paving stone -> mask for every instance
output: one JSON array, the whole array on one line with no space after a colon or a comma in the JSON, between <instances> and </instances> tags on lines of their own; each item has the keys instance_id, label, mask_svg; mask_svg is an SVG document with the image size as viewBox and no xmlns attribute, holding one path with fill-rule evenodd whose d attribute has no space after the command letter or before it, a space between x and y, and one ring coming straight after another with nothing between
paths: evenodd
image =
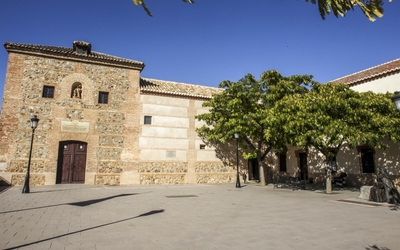
<instances>
[{"instance_id":1,"label":"paving stone","mask_svg":"<svg viewBox=\"0 0 400 250\"><path fill-rule=\"evenodd\" d=\"M342 191L330 196L319 192L278 190L268 186L264 187L248 185L238 190L230 185L197 185L96 187L85 185L54 185L48 186L34 187L34 200L30 194L20 194L20 187L14 187L0 194L0 242L0 248L43 249L185 249L352 249L373 249L374 245L382 249L396 249L400 242L398 237L400 213L399 207L382 204L368 207L356 203L359 192ZM81 207L69 204L106 198L113 198ZM188 196L192 195L197 197L166 198L166 196ZM138 195L116 197L127 193L141 193Z\"/></svg>"}]
</instances>

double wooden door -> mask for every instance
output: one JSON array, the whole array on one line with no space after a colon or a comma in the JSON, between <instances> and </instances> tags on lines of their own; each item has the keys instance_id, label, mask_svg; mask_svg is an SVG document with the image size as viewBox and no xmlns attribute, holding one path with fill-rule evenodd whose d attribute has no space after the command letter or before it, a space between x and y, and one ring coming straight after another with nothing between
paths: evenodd
<instances>
[{"instance_id":1,"label":"double wooden door","mask_svg":"<svg viewBox=\"0 0 400 250\"><path fill-rule=\"evenodd\" d=\"M87 147L87 143L76 141L67 141L65 142L60 142L59 156L57 176L57 183L84 183L85 179L86 163Z\"/></svg>"}]
</instances>

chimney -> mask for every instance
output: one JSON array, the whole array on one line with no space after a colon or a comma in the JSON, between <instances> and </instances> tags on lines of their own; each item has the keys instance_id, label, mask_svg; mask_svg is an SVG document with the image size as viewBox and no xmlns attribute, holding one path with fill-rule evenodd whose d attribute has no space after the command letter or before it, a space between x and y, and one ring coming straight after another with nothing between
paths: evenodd
<instances>
[{"instance_id":1,"label":"chimney","mask_svg":"<svg viewBox=\"0 0 400 250\"><path fill-rule=\"evenodd\" d=\"M73 49L76 54L78 54L87 55L91 53L91 44L87 42L81 41L74 41L73 44Z\"/></svg>"}]
</instances>

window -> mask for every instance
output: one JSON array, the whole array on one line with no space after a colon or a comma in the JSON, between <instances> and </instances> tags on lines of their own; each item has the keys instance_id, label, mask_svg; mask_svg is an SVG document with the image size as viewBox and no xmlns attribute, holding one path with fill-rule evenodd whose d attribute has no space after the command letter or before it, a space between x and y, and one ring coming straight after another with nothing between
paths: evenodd
<instances>
[{"instance_id":1,"label":"window","mask_svg":"<svg viewBox=\"0 0 400 250\"><path fill-rule=\"evenodd\" d=\"M200 149L203 150L205 149L206 145L204 144L200 144Z\"/></svg>"},{"instance_id":2,"label":"window","mask_svg":"<svg viewBox=\"0 0 400 250\"><path fill-rule=\"evenodd\" d=\"M44 98L54 98L54 86L44 86L42 96Z\"/></svg>"},{"instance_id":3,"label":"window","mask_svg":"<svg viewBox=\"0 0 400 250\"><path fill-rule=\"evenodd\" d=\"M107 104L108 102L108 94L110 93L106 92L99 92L98 103L103 104Z\"/></svg>"},{"instance_id":4,"label":"window","mask_svg":"<svg viewBox=\"0 0 400 250\"><path fill-rule=\"evenodd\" d=\"M373 157L374 151L372 148L368 147L363 147L359 149L359 151L361 154L361 163L362 173L375 173L374 156Z\"/></svg>"},{"instance_id":5,"label":"window","mask_svg":"<svg viewBox=\"0 0 400 250\"><path fill-rule=\"evenodd\" d=\"M150 116L144 116L144 124L148 124L151 125L151 123L152 117Z\"/></svg>"},{"instance_id":6,"label":"window","mask_svg":"<svg viewBox=\"0 0 400 250\"><path fill-rule=\"evenodd\" d=\"M279 156L279 171L281 172L285 172L287 171L286 162L286 153L280 153Z\"/></svg>"}]
</instances>

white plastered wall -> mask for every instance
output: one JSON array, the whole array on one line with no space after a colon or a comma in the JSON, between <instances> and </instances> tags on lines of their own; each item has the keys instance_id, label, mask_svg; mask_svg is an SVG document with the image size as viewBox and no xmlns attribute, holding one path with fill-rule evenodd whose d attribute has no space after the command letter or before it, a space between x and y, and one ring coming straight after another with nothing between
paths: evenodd
<instances>
[{"instance_id":1,"label":"white plastered wall","mask_svg":"<svg viewBox=\"0 0 400 250\"><path fill-rule=\"evenodd\" d=\"M384 93L388 92L393 93L396 91L400 91L400 73L392 75L386 76L383 78L376 79L372 81L367 82L357 85L351 87L351 90L352 89L359 92L364 92L371 91L375 93Z\"/></svg>"}]
</instances>

